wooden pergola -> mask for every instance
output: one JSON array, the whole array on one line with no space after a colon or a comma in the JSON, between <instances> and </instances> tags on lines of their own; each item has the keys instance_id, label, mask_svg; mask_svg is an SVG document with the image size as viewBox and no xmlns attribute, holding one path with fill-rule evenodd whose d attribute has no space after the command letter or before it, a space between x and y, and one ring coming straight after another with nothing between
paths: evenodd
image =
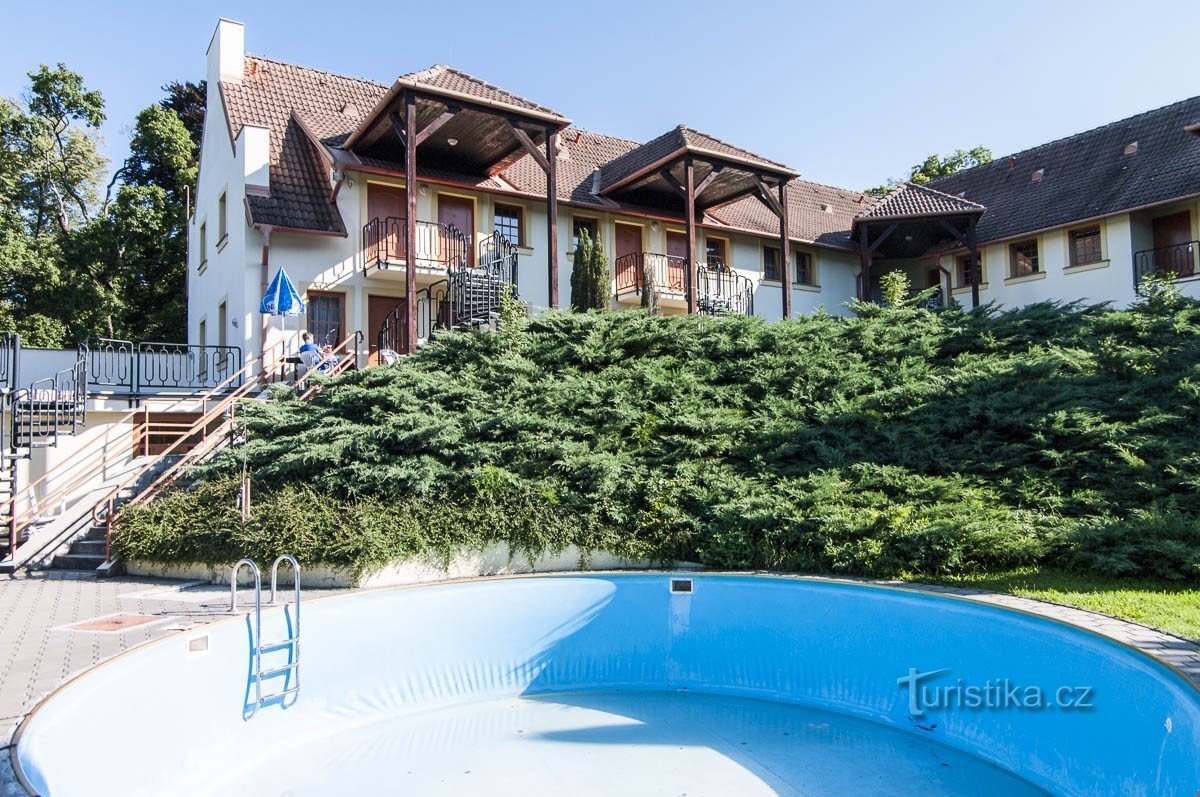
<instances>
[{"instance_id":1,"label":"wooden pergola","mask_svg":"<svg viewBox=\"0 0 1200 797\"><path fill-rule=\"evenodd\" d=\"M417 199L418 147L422 152L421 168L464 175L495 176L528 154L545 174L546 183L548 290L550 307L559 307L558 270L557 176L558 134L571 123L567 117L447 67L436 67L399 78L342 146L346 151L392 161L397 147L403 151L403 173L407 181L406 252L416 252ZM416 348L416 257L406 257L407 352Z\"/></svg>"},{"instance_id":2,"label":"wooden pergola","mask_svg":"<svg viewBox=\"0 0 1200 797\"><path fill-rule=\"evenodd\" d=\"M786 166L773 162L682 125L617 159L601 169L601 195L620 202L640 206L676 210L682 201L688 259L685 275L685 286L688 313L697 312L697 216L703 217L704 211L754 195L779 219L779 235L783 288L783 316L791 317L791 276L787 184L799 173Z\"/></svg>"},{"instance_id":3,"label":"wooden pergola","mask_svg":"<svg viewBox=\"0 0 1200 797\"><path fill-rule=\"evenodd\" d=\"M861 260L858 299L870 298L870 280L873 261L878 258L917 259L931 253L965 247L970 258L970 281L973 308L978 306L980 281L977 230L978 221L986 210L985 206L917 184L905 183L867 211L854 219L850 238L858 243ZM952 294L952 281L947 290L947 301Z\"/></svg>"}]
</instances>

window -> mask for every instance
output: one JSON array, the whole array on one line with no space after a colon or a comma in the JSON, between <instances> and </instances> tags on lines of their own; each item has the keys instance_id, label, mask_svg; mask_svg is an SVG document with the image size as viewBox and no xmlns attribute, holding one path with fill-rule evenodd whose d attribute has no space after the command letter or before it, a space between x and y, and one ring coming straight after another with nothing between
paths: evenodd
<instances>
[{"instance_id":1,"label":"window","mask_svg":"<svg viewBox=\"0 0 1200 797\"><path fill-rule=\"evenodd\" d=\"M1011 244L1010 249L1010 276L1014 278L1031 275L1040 272L1037 239Z\"/></svg>"},{"instance_id":2,"label":"window","mask_svg":"<svg viewBox=\"0 0 1200 797\"><path fill-rule=\"evenodd\" d=\"M207 245L206 222L200 224L199 233L199 268L203 268L206 264L207 260Z\"/></svg>"},{"instance_id":3,"label":"window","mask_svg":"<svg viewBox=\"0 0 1200 797\"><path fill-rule=\"evenodd\" d=\"M800 251L794 251L792 260L793 262L793 280L795 284L802 285L815 285L815 277L813 269L812 257L811 253Z\"/></svg>"},{"instance_id":4,"label":"window","mask_svg":"<svg viewBox=\"0 0 1200 797\"><path fill-rule=\"evenodd\" d=\"M779 281L781 277L779 265L780 257L780 250L776 247L763 247L763 279L771 281Z\"/></svg>"},{"instance_id":5,"label":"window","mask_svg":"<svg viewBox=\"0 0 1200 797\"><path fill-rule=\"evenodd\" d=\"M218 247L224 242L227 236L227 196L225 192L222 192L219 198L218 205Z\"/></svg>"},{"instance_id":6,"label":"window","mask_svg":"<svg viewBox=\"0 0 1200 797\"><path fill-rule=\"evenodd\" d=\"M573 227L572 250L574 251L578 246L579 238L581 230L587 230L589 237L594 240L598 237L598 223L596 219L575 217L573 221Z\"/></svg>"},{"instance_id":7,"label":"window","mask_svg":"<svg viewBox=\"0 0 1200 797\"><path fill-rule=\"evenodd\" d=\"M314 342L320 345L325 344L336 345L344 335L343 330L344 294L324 292L308 291L307 329L313 336Z\"/></svg>"},{"instance_id":8,"label":"window","mask_svg":"<svg viewBox=\"0 0 1200 797\"><path fill-rule=\"evenodd\" d=\"M519 207L497 204L494 210L494 230L498 232L510 243L517 246L523 245L522 237L523 217L523 210Z\"/></svg>"},{"instance_id":9,"label":"window","mask_svg":"<svg viewBox=\"0 0 1200 797\"><path fill-rule=\"evenodd\" d=\"M1069 232L1070 252L1070 266L1080 266L1100 262L1102 259L1101 231L1099 226L1086 228Z\"/></svg>"},{"instance_id":10,"label":"window","mask_svg":"<svg viewBox=\"0 0 1200 797\"><path fill-rule=\"evenodd\" d=\"M727 263L727 248L725 239L706 237L705 244L705 249L706 261L711 265L725 266Z\"/></svg>"},{"instance_id":11,"label":"window","mask_svg":"<svg viewBox=\"0 0 1200 797\"><path fill-rule=\"evenodd\" d=\"M972 285L971 274L971 258L970 254L961 254L955 257L955 278L957 287L966 287Z\"/></svg>"}]
</instances>

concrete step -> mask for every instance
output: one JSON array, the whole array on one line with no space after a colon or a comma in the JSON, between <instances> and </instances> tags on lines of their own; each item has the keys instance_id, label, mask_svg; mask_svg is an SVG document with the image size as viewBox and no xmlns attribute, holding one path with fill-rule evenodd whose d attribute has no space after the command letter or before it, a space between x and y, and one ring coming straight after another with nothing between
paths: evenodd
<instances>
[{"instance_id":1,"label":"concrete step","mask_svg":"<svg viewBox=\"0 0 1200 797\"><path fill-rule=\"evenodd\" d=\"M106 546L104 539L97 540L81 539L71 543L69 550L70 555L77 555L98 556L104 558Z\"/></svg>"},{"instance_id":2,"label":"concrete step","mask_svg":"<svg viewBox=\"0 0 1200 797\"><path fill-rule=\"evenodd\" d=\"M70 553L56 555L51 562L51 567L55 569L66 570L93 571L102 565L105 561L103 555L77 554Z\"/></svg>"}]
</instances>

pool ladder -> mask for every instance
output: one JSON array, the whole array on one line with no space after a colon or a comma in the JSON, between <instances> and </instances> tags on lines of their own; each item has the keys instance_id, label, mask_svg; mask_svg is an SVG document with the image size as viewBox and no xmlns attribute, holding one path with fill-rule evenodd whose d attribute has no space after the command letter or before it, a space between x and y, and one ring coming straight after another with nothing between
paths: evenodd
<instances>
[{"instance_id":1,"label":"pool ladder","mask_svg":"<svg viewBox=\"0 0 1200 797\"><path fill-rule=\"evenodd\" d=\"M262 587L260 570L253 560L245 558L238 561L231 574L230 591L230 611L235 614L237 606L237 577L243 567L248 567L253 575L255 595L255 622L252 649L254 660L255 703L247 719L252 718L265 703L299 693L300 687L299 667L300 663L300 566L293 556L284 554L278 557L271 566L270 579L271 589L269 603L274 604L276 598L278 569L281 563L287 562L291 565L294 575L294 629L291 636L283 640L266 644L262 644ZM294 685L281 691L264 695L262 685L264 679L287 674L294 675ZM280 667L262 670L262 654L289 648L289 663Z\"/></svg>"}]
</instances>

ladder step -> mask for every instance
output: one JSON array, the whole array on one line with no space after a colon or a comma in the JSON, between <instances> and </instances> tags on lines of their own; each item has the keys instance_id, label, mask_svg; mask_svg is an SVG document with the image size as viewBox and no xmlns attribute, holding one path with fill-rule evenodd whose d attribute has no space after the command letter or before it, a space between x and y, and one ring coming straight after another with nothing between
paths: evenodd
<instances>
[{"instance_id":1,"label":"ladder step","mask_svg":"<svg viewBox=\"0 0 1200 797\"><path fill-rule=\"evenodd\" d=\"M264 645L259 647L259 652L264 653L284 648L299 642L299 636Z\"/></svg>"},{"instance_id":2,"label":"ladder step","mask_svg":"<svg viewBox=\"0 0 1200 797\"><path fill-rule=\"evenodd\" d=\"M297 661L280 667L262 671L259 676L261 679L265 679L289 672L299 667L299 662Z\"/></svg>"},{"instance_id":3,"label":"ladder step","mask_svg":"<svg viewBox=\"0 0 1200 797\"><path fill-rule=\"evenodd\" d=\"M268 702L291 694L295 694L299 692L300 687L298 686L277 693L273 693L268 695L264 695L259 701L259 705L262 705Z\"/></svg>"}]
</instances>

